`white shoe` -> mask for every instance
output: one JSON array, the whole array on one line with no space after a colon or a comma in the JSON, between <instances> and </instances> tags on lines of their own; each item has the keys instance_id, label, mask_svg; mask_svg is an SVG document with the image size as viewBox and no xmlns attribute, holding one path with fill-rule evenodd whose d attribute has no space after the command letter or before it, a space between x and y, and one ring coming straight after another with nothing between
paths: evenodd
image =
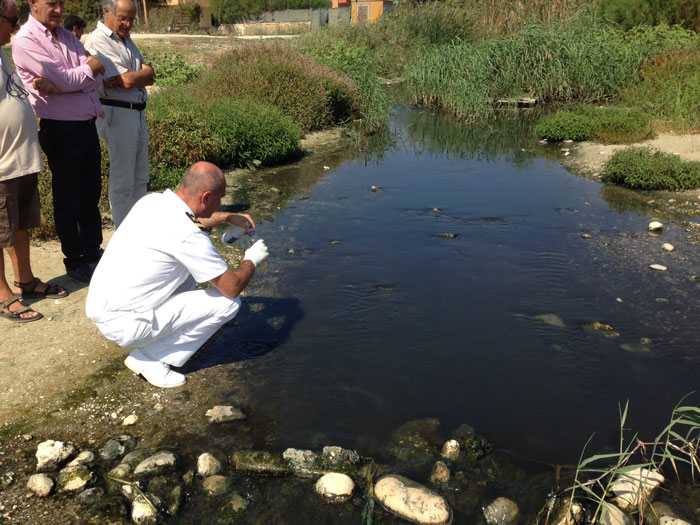
<instances>
[{"instance_id":1,"label":"white shoe","mask_svg":"<svg viewBox=\"0 0 700 525\"><path fill-rule=\"evenodd\" d=\"M171 370L169 365L160 361L153 359L141 350L136 347L124 361L125 366L136 374L144 377L148 382L157 387L164 388L171 388L181 386L186 383L186 379L184 375Z\"/></svg>"}]
</instances>

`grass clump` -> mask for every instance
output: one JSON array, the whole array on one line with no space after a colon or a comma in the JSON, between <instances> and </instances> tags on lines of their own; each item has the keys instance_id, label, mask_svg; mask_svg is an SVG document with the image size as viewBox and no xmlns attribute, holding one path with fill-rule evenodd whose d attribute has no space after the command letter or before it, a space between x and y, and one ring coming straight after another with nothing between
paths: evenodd
<instances>
[{"instance_id":1,"label":"grass clump","mask_svg":"<svg viewBox=\"0 0 700 525\"><path fill-rule=\"evenodd\" d=\"M628 109L617 107L580 106L572 110L560 111L542 118L536 127L538 135L551 141L572 140L576 141L593 140L603 143L629 143L653 137L650 120L647 114L637 109Z\"/></svg>"},{"instance_id":2,"label":"grass clump","mask_svg":"<svg viewBox=\"0 0 700 525\"><path fill-rule=\"evenodd\" d=\"M220 57L214 66L206 71L194 85L194 93L202 98L233 99L249 98L257 102L275 106L284 114L288 116L305 132L323 129L360 115L360 92L347 76L336 71L310 57L283 45L249 45L229 52Z\"/></svg>"},{"instance_id":3,"label":"grass clump","mask_svg":"<svg viewBox=\"0 0 700 525\"><path fill-rule=\"evenodd\" d=\"M244 99L203 99L192 95L180 89L169 88L152 97L147 115L150 138L151 192L176 185L185 169L198 160L206 160L214 163L223 169L238 167L278 164L299 154L300 131L295 124L274 107Z\"/></svg>"},{"instance_id":4,"label":"grass clump","mask_svg":"<svg viewBox=\"0 0 700 525\"><path fill-rule=\"evenodd\" d=\"M687 29L700 30L700 3L694 0L597 0L593 6L596 13L608 22L618 25L625 30L633 28L642 24L651 25L656 25L664 23L670 25L680 25Z\"/></svg>"},{"instance_id":5,"label":"grass clump","mask_svg":"<svg viewBox=\"0 0 700 525\"><path fill-rule=\"evenodd\" d=\"M693 189L700 187L700 162L694 162L684 161L677 155L666 153L646 147L632 147L616 151L604 166L605 182L622 185L632 189L645 190L668 190L672 191Z\"/></svg>"}]
</instances>

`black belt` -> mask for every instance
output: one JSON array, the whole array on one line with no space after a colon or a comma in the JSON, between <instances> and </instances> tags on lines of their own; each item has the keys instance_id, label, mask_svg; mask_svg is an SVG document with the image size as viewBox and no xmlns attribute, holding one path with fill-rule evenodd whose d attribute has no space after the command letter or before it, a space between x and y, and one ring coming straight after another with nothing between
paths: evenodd
<instances>
[{"instance_id":1,"label":"black belt","mask_svg":"<svg viewBox=\"0 0 700 525\"><path fill-rule=\"evenodd\" d=\"M137 110L142 112L146 107L146 102L136 103L127 102L123 101L108 99L104 99L100 98L100 102L104 105L124 108Z\"/></svg>"}]
</instances>

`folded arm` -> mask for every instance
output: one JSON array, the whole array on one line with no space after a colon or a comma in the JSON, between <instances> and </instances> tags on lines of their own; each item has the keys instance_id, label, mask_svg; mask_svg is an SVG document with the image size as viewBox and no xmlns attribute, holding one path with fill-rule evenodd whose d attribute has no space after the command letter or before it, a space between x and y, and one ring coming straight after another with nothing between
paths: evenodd
<instances>
[{"instance_id":1,"label":"folded arm","mask_svg":"<svg viewBox=\"0 0 700 525\"><path fill-rule=\"evenodd\" d=\"M106 78L104 82L105 87L109 88L114 87L122 87L128 89L135 87L146 87L154 84L155 76L154 69L149 64L142 64L141 70L136 71L131 71L125 72L110 78Z\"/></svg>"}]
</instances>

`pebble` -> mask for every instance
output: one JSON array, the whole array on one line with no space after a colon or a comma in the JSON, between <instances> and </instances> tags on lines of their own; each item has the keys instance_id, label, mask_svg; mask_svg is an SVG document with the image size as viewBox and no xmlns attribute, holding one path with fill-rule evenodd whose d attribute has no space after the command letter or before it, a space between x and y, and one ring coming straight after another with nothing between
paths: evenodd
<instances>
[{"instance_id":1,"label":"pebble","mask_svg":"<svg viewBox=\"0 0 700 525\"><path fill-rule=\"evenodd\" d=\"M500 525L507 525L516 522L518 515L518 507L516 503L509 499L504 497L500 497L495 500L483 510L484 517L487 524Z\"/></svg>"},{"instance_id":2,"label":"pebble","mask_svg":"<svg viewBox=\"0 0 700 525\"><path fill-rule=\"evenodd\" d=\"M370 190L372 191L370 192L376 193L379 189L378 187L373 185L374 186L371 186Z\"/></svg>"},{"instance_id":3,"label":"pebble","mask_svg":"<svg viewBox=\"0 0 700 525\"><path fill-rule=\"evenodd\" d=\"M672 252L676 249L675 248L672 244L668 243L664 243L662 246L663 249L668 252Z\"/></svg>"},{"instance_id":4,"label":"pebble","mask_svg":"<svg viewBox=\"0 0 700 525\"><path fill-rule=\"evenodd\" d=\"M123 419L122 423L122 426L127 426L134 425L138 420L138 416L135 414L131 414Z\"/></svg>"},{"instance_id":5,"label":"pebble","mask_svg":"<svg viewBox=\"0 0 700 525\"><path fill-rule=\"evenodd\" d=\"M54 482L50 477L45 474L33 474L29 479L27 483L27 487L31 492L40 497L44 497L48 496L51 492L54 486Z\"/></svg>"},{"instance_id":6,"label":"pebble","mask_svg":"<svg viewBox=\"0 0 700 525\"><path fill-rule=\"evenodd\" d=\"M199 476L205 477L212 476L218 474L222 471L223 467L222 463L215 457L209 453L203 453L198 457L197 464L197 472Z\"/></svg>"},{"instance_id":7,"label":"pebble","mask_svg":"<svg viewBox=\"0 0 700 525\"><path fill-rule=\"evenodd\" d=\"M654 263L655 264L650 264L649 267L654 270L661 271L666 271L667 269L667 267L663 265Z\"/></svg>"},{"instance_id":8,"label":"pebble","mask_svg":"<svg viewBox=\"0 0 700 525\"><path fill-rule=\"evenodd\" d=\"M657 221L651 221L648 226L648 230L651 232L661 232L663 229L663 224Z\"/></svg>"},{"instance_id":9,"label":"pebble","mask_svg":"<svg viewBox=\"0 0 700 525\"><path fill-rule=\"evenodd\" d=\"M457 440L451 439L444 443L441 452L441 456L445 459L451 461L455 461L458 459L460 452L460 445Z\"/></svg>"},{"instance_id":10,"label":"pebble","mask_svg":"<svg viewBox=\"0 0 700 525\"><path fill-rule=\"evenodd\" d=\"M209 419L209 423L220 423L234 421L244 419L246 418L245 414L239 409L232 406L216 406L207 411L206 415Z\"/></svg>"}]
</instances>

